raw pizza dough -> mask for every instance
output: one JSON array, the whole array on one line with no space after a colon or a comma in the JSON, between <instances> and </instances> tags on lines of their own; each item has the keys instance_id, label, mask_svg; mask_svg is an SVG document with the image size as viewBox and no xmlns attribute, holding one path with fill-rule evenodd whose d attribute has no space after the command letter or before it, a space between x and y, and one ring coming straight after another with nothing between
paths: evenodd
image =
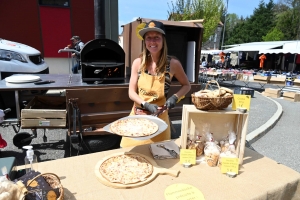
<instances>
[{"instance_id":1,"label":"raw pizza dough","mask_svg":"<svg viewBox=\"0 0 300 200\"><path fill-rule=\"evenodd\" d=\"M157 124L154 122L150 120L142 118L129 118L127 119L121 119L114 122L110 125L110 130L114 133L122 136L135 137L139 137L148 136L153 134L158 131L159 128Z\"/></svg>"},{"instance_id":2,"label":"raw pizza dough","mask_svg":"<svg viewBox=\"0 0 300 200\"><path fill-rule=\"evenodd\" d=\"M102 163L100 167L100 172L102 176L110 182L112 183L131 184L144 181L153 173L153 166L143 157L139 155L131 154L128 154L124 155L120 155L109 158Z\"/></svg>"}]
</instances>

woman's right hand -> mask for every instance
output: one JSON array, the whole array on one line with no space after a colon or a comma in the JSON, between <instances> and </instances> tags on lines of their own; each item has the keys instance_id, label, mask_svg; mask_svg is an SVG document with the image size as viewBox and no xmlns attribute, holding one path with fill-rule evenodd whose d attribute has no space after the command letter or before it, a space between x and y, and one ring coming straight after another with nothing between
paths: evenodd
<instances>
[{"instance_id":1,"label":"woman's right hand","mask_svg":"<svg viewBox=\"0 0 300 200\"><path fill-rule=\"evenodd\" d=\"M159 107L155 104L151 104L147 102L144 104L144 108L150 112L152 113L150 114L153 114L157 112L158 108Z\"/></svg>"}]
</instances>

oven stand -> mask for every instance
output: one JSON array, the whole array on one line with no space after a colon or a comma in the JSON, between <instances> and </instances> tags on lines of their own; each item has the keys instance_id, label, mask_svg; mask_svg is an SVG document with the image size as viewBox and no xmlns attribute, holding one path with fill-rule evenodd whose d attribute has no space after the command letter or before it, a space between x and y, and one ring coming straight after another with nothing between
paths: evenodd
<instances>
[{"instance_id":1,"label":"oven stand","mask_svg":"<svg viewBox=\"0 0 300 200\"><path fill-rule=\"evenodd\" d=\"M83 134L81 116L81 112L77 104L77 98L73 98L75 99L69 99L68 106L69 111L67 112L69 113L68 118L73 120L73 132L71 132L71 124L69 121L69 130L70 152L70 156L72 156L72 145L74 144L78 145L77 155L79 155L79 152L82 147L83 149L83 144L90 154L92 152L84 140L83 137L82 132ZM76 124L78 122L79 131L77 133ZM73 116L71 116L70 111L71 108L73 111Z\"/></svg>"}]
</instances>

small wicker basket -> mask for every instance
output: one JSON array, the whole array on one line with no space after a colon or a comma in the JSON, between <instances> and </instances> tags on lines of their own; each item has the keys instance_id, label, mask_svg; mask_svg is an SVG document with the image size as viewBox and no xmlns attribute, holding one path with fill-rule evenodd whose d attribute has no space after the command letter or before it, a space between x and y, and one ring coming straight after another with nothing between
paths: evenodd
<instances>
[{"instance_id":1,"label":"small wicker basket","mask_svg":"<svg viewBox=\"0 0 300 200\"><path fill-rule=\"evenodd\" d=\"M59 192L60 194L58 198L57 196L57 200L63 200L64 198L64 192L63 187L60 181L60 179L56 174L52 173L43 173L38 175L32 179L31 180L27 185L29 185L37 178L41 176L43 176L43 177L50 186L54 189L59 188ZM28 191L29 194L32 191Z\"/></svg>"},{"instance_id":2,"label":"small wicker basket","mask_svg":"<svg viewBox=\"0 0 300 200\"><path fill-rule=\"evenodd\" d=\"M214 98L208 97L198 97L194 95L196 94L192 94L192 101L197 109L204 110L221 110L227 108L232 102L233 96L227 97L212 97ZM217 81L212 80L207 82L205 89L212 83L216 83L220 92L220 87Z\"/></svg>"}]
</instances>

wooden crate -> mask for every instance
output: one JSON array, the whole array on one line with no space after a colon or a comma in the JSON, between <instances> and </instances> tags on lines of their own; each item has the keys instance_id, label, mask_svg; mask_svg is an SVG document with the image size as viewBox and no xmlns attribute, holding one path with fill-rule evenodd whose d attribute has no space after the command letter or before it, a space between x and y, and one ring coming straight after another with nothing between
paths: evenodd
<instances>
[{"instance_id":1,"label":"wooden crate","mask_svg":"<svg viewBox=\"0 0 300 200\"><path fill-rule=\"evenodd\" d=\"M62 128L66 127L66 98L62 96L35 96L29 103L25 108L21 110L21 128L32 128L36 127L41 128Z\"/></svg>"},{"instance_id":2,"label":"wooden crate","mask_svg":"<svg viewBox=\"0 0 300 200\"><path fill-rule=\"evenodd\" d=\"M193 105L183 105L182 120L181 136L180 141L182 149L186 149L187 144L187 140L188 130L191 132L195 132L196 128L202 135L205 124L210 124L210 132L213 133L214 139L219 141L224 138L228 135L229 128L228 124L232 124L233 130L237 136L235 144L236 144L236 150L239 160L240 164L242 164L243 160L247 129L248 125L248 113L243 113L236 111L225 110L213 111L205 111L199 110Z\"/></svg>"}]
</instances>

